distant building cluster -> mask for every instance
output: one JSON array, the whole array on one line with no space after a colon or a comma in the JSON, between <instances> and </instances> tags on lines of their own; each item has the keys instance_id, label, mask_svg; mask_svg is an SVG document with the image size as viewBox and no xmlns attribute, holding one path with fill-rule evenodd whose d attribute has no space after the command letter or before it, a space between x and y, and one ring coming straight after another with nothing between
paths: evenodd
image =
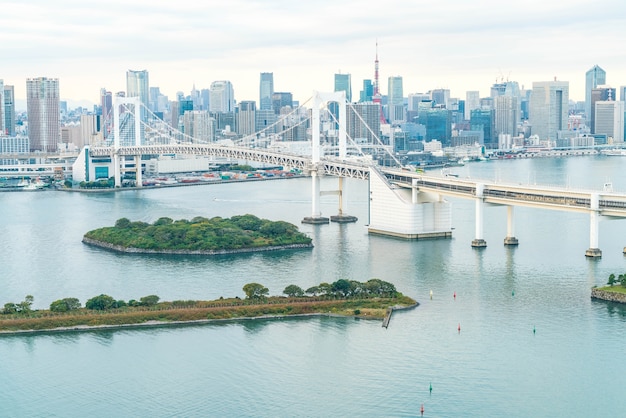
<instances>
[{"instance_id":1,"label":"distant building cluster","mask_svg":"<svg viewBox=\"0 0 626 418\"><path fill-rule=\"evenodd\" d=\"M348 102L346 123L349 139L356 144L371 144L378 141L400 155L434 148L429 143L437 144L436 148L478 146L488 149L508 150L518 147L568 147L624 143L626 86L615 88L607 84L606 72L596 64L585 73L585 102L570 101L568 81L554 80L533 82L531 90L505 78L496 79L486 96L477 91L467 91L464 98L450 97L450 90L440 89L405 94L402 75L388 77L386 95L381 95L378 77L378 58L376 58L374 79L362 80L362 90L353 95L351 74L334 74L334 92L344 91ZM112 92L102 87L97 107L93 109L67 109L66 103L60 100L60 84L57 78L38 77L26 79L27 114L17 114L15 107L14 87L0 80L0 149L3 153L34 152L50 153L104 143L117 131L123 144L132 144L139 137L143 144L157 143L160 139L151 126L157 123L200 141L243 140L250 146L264 146L271 142L294 142L311 140L310 111L293 99L291 92L275 91L273 72L260 72L258 101L236 101L234 87L229 80L213 81L208 88L196 89L195 84L188 95L180 91L171 99L161 93L159 87L150 86L148 70L128 70L126 74L126 91ZM340 103L330 103L320 122L323 140L331 146L336 144ZM119 120L115 121L115 105L125 98L117 113Z\"/></svg>"}]
</instances>

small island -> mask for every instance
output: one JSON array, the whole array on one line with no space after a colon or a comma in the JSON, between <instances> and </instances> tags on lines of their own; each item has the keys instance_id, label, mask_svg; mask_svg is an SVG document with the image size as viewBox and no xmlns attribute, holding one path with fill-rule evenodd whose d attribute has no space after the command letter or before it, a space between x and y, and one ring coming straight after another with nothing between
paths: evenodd
<instances>
[{"instance_id":1,"label":"small island","mask_svg":"<svg viewBox=\"0 0 626 418\"><path fill-rule=\"evenodd\" d=\"M607 284L608 286L598 288L596 287L592 288L591 297L597 299L613 302L622 303L626 303L626 274L620 274L619 276L615 276L615 274L610 274Z\"/></svg>"},{"instance_id":2,"label":"small island","mask_svg":"<svg viewBox=\"0 0 626 418\"><path fill-rule=\"evenodd\" d=\"M293 224L282 221L272 221L248 214L229 218L214 217L210 219L203 217L196 217L190 220L175 220L163 216L151 224L139 221L133 222L126 218L118 219L113 227L104 227L87 232L82 239L84 243L120 252L133 253L166 254L191 254L208 255L304 248L313 248L312 239L302 232Z\"/></svg>"},{"instance_id":3,"label":"small island","mask_svg":"<svg viewBox=\"0 0 626 418\"><path fill-rule=\"evenodd\" d=\"M391 314L394 310L409 309L418 306L417 302L397 291L393 284L377 279L371 279L364 283L342 279L332 283L322 283L305 290L296 285L289 285L283 291L284 296L269 296L269 288L254 282L243 286L245 298L221 298L209 301L193 300L160 301L159 295L150 295L128 301L118 300L109 295L102 294L87 300L83 308L78 298L69 297L52 302L48 310L32 310L34 297L28 294L22 302L5 304L0 316L0 334L43 332L76 331L108 328L185 325L209 323L215 321L321 315L348 316L367 319L384 319L383 326L387 327Z\"/></svg>"}]
</instances>

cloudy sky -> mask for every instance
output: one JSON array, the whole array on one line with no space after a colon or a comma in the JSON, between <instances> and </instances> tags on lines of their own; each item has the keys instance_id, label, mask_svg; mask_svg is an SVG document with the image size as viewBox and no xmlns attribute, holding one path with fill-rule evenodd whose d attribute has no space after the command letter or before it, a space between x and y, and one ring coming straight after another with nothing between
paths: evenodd
<instances>
[{"instance_id":1,"label":"cloudy sky","mask_svg":"<svg viewBox=\"0 0 626 418\"><path fill-rule=\"evenodd\" d=\"M0 78L7 84L14 85L17 99L25 99L25 79L31 77L59 77L62 99L75 103L82 100L96 103L102 87L114 92L125 90L125 74L128 69L149 71L150 83L172 99L179 90L188 95L194 83L197 89L208 88L213 80L231 80L237 101L259 99L259 72L274 72L275 91L291 91L295 100L305 101L313 91L333 91L333 73L351 73L353 94L357 98L364 78L373 78L376 41L380 63L381 93L387 94L387 77L399 75L403 77L405 95L437 88L449 88L452 96L464 98L466 90L479 90L482 96L488 95L490 85L504 78L531 89L532 82L556 79L570 82L570 99L584 100L585 71L598 63L607 73L607 83L614 87L626 84L626 2L622 0L474 0L314 0L210 0L185 2L154 0L27 0L3 0L0 15Z\"/></svg>"}]
</instances>

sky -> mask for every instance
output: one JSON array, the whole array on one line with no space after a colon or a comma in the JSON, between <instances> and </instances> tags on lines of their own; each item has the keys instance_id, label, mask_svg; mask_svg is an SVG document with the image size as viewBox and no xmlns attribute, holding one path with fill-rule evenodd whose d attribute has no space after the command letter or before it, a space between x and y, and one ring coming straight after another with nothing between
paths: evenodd
<instances>
[{"instance_id":1,"label":"sky","mask_svg":"<svg viewBox=\"0 0 626 418\"><path fill-rule=\"evenodd\" d=\"M232 81L236 100L259 100L260 72L273 72L274 90L292 92L295 101L305 102L314 91L333 92L335 73L351 74L353 98L357 100L363 79L373 79L376 47L378 43L380 91L386 95L388 76L403 76L404 96L440 88L450 89L452 97L464 98L467 90L478 90L482 97L489 95L491 85L497 81L516 81L526 89L532 88L532 81L561 80L570 82L570 99L584 101L585 72L596 64L607 72L607 85L618 88L626 83L626 2L622 0L539 0L512 1L478 0L323 0L309 1L287 0L212 0L185 2L154 0L54 0L4 0L0 9L0 80L14 87L17 100L25 99L26 78L35 77L59 78L61 99L74 106L98 103L101 87L113 92L126 91L126 70L148 70L150 87L158 87L171 101L179 90L188 95L195 84L196 89L208 88L214 80Z\"/></svg>"}]
</instances>

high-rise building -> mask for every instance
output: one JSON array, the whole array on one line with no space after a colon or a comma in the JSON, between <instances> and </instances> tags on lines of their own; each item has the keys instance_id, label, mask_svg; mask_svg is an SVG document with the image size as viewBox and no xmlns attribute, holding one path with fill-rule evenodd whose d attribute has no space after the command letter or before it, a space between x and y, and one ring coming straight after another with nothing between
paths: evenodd
<instances>
[{"instance_id":1,"label":"high-rise building","mask_svg":"<svg viewBox=\"0 0 626 418\"><path fill-rule=\"evenodd\" d=\"M369 102L373 100L374 89L374 85L370 79L364 79L363 82L363 89L360 93L359 102Z\"/></svg>"},{"instance_id":2,"label":"high-rise building","mask_svg":"<svg viewBox=\"0 0 626 418\"><path fill-rule=\"evenodd\" d=\"M613 143L624 142L624 102L610 100L612 101L599 101L595 102L595 118L594 133L599 134L606 135L607 139L612 137Z\"/></svg>"},{"instance_id":3,"label":"high-rise building","mask_svg":"<svg viewBox=\"0 0 626 418\"><path fill-rule=\"evenodd\" d=\"M238 114L237 112L238 121L237 125L239 134L245 136L253 134L255 132L256 120L256 102L252 101L242 101L238 103Z\"/></svg>"},{"instance_id":4,"label":"high-rise building","mask_svg":"<svg viewBox=\"0 0 626 418\"><path fill-rule=\"evenodd\" d=\"M388 114L388 118L389 123L400 122L405 120L404 108L403 85L403 78L400 76L392 76L388 78L388 99L387 104Z\"/></svg>"},{"instance_id":5,"label":"high-rise building","mask_svg":"<svg viewBox=\"0 0 626 418\"><path fill-rule=\"evenodd\" d=\"M470 120L470 111L480 108L480 95L479 91L467 91L466 93L465 110L464 115L466 120Z\"/></svg>"},{"instance_id":6,"label":"high-rise building","mask_svg":"<svg viewBox=\"0 0 626 418\"><path fill-rule=\"evenodd\" d=\"M15 107L14 86L10 85L4 85L4 109L3 113L4 117L4 131L5 135L11 136L15 136L15 121L16 123Z\"/></svg>"},{"instance_id":7,"label":"high-rise building","mask_svg":"<svg viewBox=\"0 0 626 418\"><path fill-rule=\"evenodd\" d=\"M293 98L292 93L286 92L275 92L272 96L272 108L277 116L281 114L281 110L285 107L293 108Z\"/></svg>"},{"instance_id":8,"label":"high-rise building","mask_svg":"<svg viewBox=\"0 0 626 418\"><path fill-rule=\"evenodd\" d=\"M431 98L434 103L435 107L439 107L448 108L450 96L450 90L446 89L435 89L431 91Z\"/></svg>"},{"instance_id":9,"label":"high-rise building","mask_svg":"<svg viewBox=\"0 0 626 418\"><path fill-rule=\"evenodd\" d=\"M215 137L215 121L207 111L190 110L183 113L183 130L185 134L195 139L206 142L214 141Z\"/></svg>"},{"instance_id":10,"label":"high-rise building","mask_svg":"<svg viewBox=\"0 0 626 418\"><path fill-rule=\"evenodd\" d=\"M263 72L260 75L260 89L259 110L268 110L272 109L272 96L274 92L273 73Z\"/></svg>"},{"instance_id":11,"label":"high-rise building","mask_svg":"<svg viewBox=\"0 0 626 418\"><path fill-rule=\"evenodd\" d=\"M379 104L371 102L366 102L362 103L356 103L347 108L346 117L346 128L348 136L355 142L360 142L375 143L375 137L380 131L380 109Z\"/></svg>"},{"instance_id":12,"label":"high-rise building","mask_svg":"<svg viewBox=\"0 0 626 418\"><path fill-rule=\"evenodd\" d=\"M529 119L531 126L531 131L533 135L537 135L541 140L551 140L553 141L557 139L557 131L567 130L569 93L569 81L556 81L533 82L532 92L529 113L530 111Z\"/></svg>"},{"instance_id":13,"label":"high-rise building","mask_svg":"<svg viewBox=\"0 0 626 418\"><path fill-rule=\"evenodd\" d=\"M601 85L591 90L591 111L588 117L588 123L592 134L596 133L595 132L595 121L596 117L595 112L596 108L595 103L599 101L611 101L616 100L616 89L608 86Z\"/></svg>"},{"instance_id":14,"label":"high-rise building","mask_svg":"<svg viewBox=\"0 0 626 418\"><path fill-rule=\"evenodd\" d=\"M102 119L103 122L108 121L113 121L113 116L112 111L113 107L112 92L108 91L104 88L101 88L100 93L100 104Z\"/></svg>"},{"instance_id":15,"label":"high-rise building","mask_svg":"<svg viewBox=\"0 0 626 418\"><path fill-rule=\"evenodd\" d=\"M149 98L150 91L149 86L149 76L147 70L133 71L135 70L128 70L126 76L127 74L127 86L126 97L139 97L143 105L147 108L150 106Z\"/></svg>"},{"instance_id":16,"label":"high-rise building","mask_svg":"<svg viewBox=\"0 0 626 418\"><path fill-rule=\"evenodd\" d=\"M27 110L29 126L29 135L31 151L56 152L60 138L60 111L59 80L55 78L38 77L40 78L29 78L26 82L27 104Z\"/></svg>"},{"instance_id":17,"label":"high-rise building","mask_svg":"<svg viewBox=\"0 0 626 418\"><path fill-rule=\"evenodd\" d=\"M517 127L519 120L519 106L517 97L505 95L495 96L494 105L495 103L495 127L496 135L504 134L514 136L517 134Z\"/></svg>"},{"instance_id":18,"label":"high-rise building","mask_svg":"<svg viewBox=\"0 0 626 418\"><path fill-rule=\"evenodd\" d=\"M352 99L351 80L351 74L334 74L334 92L344 91L346 94L346 100L350 103Z\"/></svg>"},{"instance_id":19,"label":"high-rise building","mask_svg":"<svg viewBox=\"0 0 626 418\"><path fill-rule=\"evenodd\" d=\"M210 86L210 100L209 108L210 112L218 112L227 113L234 112L235 108L234 92L232 84L230 81L213 81ZM271 109L271 95L270 98L268 109Z\"/></svg>"},{"instance_id":20,"label":"high-rise building","mask_svg":"<svg viewBox=\"0 0 626 418\"><path fill-rule=\"evenodd\" d=\"M4 83L2 79L0 79L0 136L5 135L6 135L6 128L5 111L4 109L5 105L5 101L4 97L5 93L4 87Z\"/></svg>"},{"instance_id":21,"label":"high-rise building","mask_svg":"<svg viewBox=\"0 0 626 418\"><path fill-rule=\"evenodd\" d=\"M470 131L483 131L483 137L484 145L489 148L498 148L498 139L495 133L495 110L491 108L478 108L480 109L475 109L470 112Z\"/></svg>"},{"instance_id":22,"label":"high-rise building","mask_svg":"<svg viewBox=\"0 0 626 418\"><path fill-rule=\"evenodd\" d=\"M585 114L589 119L592 111L591 96L592 89L596 88L600 85L606 84L606 71L605 71L597 65L595 65L586 72L585 95Z\"/></svg>"},{"instance_id":23,"label":"high-rise building","mask_svg":"<svg viewBox=\"0 0 626 418\"><path fill-rule=\"evenodd\" d=\"M418 123L426 127L426 132L425 140L428 142L435 140L439 141L445 147L450 146L452 133L452 113L450 110L443 108L431 108L420 110L418 119Z\"/></svg>"}]
</instances>

